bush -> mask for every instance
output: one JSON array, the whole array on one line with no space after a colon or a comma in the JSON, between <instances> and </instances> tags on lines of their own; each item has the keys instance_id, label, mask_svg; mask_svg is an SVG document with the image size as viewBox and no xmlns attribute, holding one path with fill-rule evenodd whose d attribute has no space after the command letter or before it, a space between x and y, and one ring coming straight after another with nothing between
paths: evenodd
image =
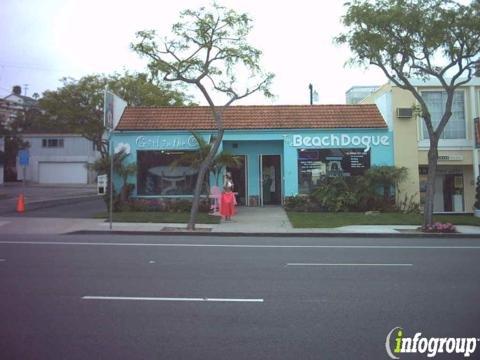
<instances>
[{"instance_id":1,"label":"bush","mask_svg":"<svg viewBox=\"0 0 480 360\"><path fill-rule=\"evenodd\" d=\"M423 226L420 228L423 232L436 233L454 233L456 232L456 228L453 224L449 223L444 223L436 222L431 225Z\"/></svg>"},{"instance_id":2,"label":"bush","mask_svg":"<svg viewBox=\"0 0 480 360\"><path fill-rule=\"evenodd\" d=\"M192 200L182 199L166 198L144 199L138 198L129 200L129 201L116 209L114 205L114 211L123 211L146 212L190 212L192 204ZM200 199L199 212L209 213L210 208L210 203L209 199Z\"/></svg>"},{"instance_id":3,"label":"bush","mask_svg":"<svg viewBox=\"0 0 480 360\"><path fill-rule=\"evenodd\" d=\"M323 207L329 211L338 212L342 212L349 211L356 202L355 194L347 182L344 177L323 177L319 182L319 188L312 193L313 198Z\"/></svg>"},{"instance_id":4,"label":"bush","mask_svg":"<svg viewBox=\"0 0 480 360\"><path fill-rule=\"evenodd\" d=\"M326 209L321 207L314 197L310 195L298 195L294 196L285 197L284 202L284 206L287 211L309 212L318 211L326 211Z\"/></svg>"},{"instance_id":5,"label":"bush","mask_svg":"<svg viewBox=\"0 0 480 360\"><path fill-rule=\"evenodd\" d=\"M414 200L415 196L415 194L409 197L406 195L404 195L403 199L398 202L395 206L395 211L400 212L408 214L420 214L421 212L421 208L419 203ZM400 195L399 193L399 197L400 199Z\"/></svg>"},{"instance_id":6,"label":"bush","mask_svg":"<svg viewBox=\"0 0 480 360\"><path fill-rule=\"evenodd\" d=\"M330 177L324 176L318 180L318 189L313 192L310 196L290 199L286 204L287 210L294 209L298 211L313 211L309 209L321 208L326 211L339 212L357 212L374 211L393 212L399 210L412 213L420 209L413 201L412 198L406 199L398 205L395 204L394 190L398 185L398 183L405 179L407 172L406 168L396 168L392 166L377 166L369 169L364 176L338 177ZM300 205L298 202L304 202Z\"/></svg>"}]
</instances>

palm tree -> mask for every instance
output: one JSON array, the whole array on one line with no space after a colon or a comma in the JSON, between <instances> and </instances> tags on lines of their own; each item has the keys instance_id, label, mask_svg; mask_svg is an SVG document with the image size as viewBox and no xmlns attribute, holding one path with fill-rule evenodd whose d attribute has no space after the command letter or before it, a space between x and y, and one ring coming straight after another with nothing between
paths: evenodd
<instances>
[{"instance_id":1,"label":"palm tree","mask_svg":"<svg viewBox=\"0 0 480 360\"><path fill-rule=\"evenodd\" d=\"M195 132L191 132L193 137L195 138L198 144L198 148L194 151L186 152L171 164L172 167L183 165L189 166L195 169L199 169L202 163L209 153L213 143L207 143L204 138ZM214 158L208 169L214 176L216 181L216 185L218 185L219 176L223 168L229 167L234 168L241 166L241 162L239 158L227 151L223 150L214 157ZM208 188L208 182L204 179L205 186Z\"/></svg>"},{"instance_id":2,"label":"palm tree","mask_svg":"<svg viewBox=\"0 0 480 360\"><path fill-rule=\"evenodd\" d=\"M121 177L123 181L122 187L120 191L120 200L123 202L127 201L133 186L132 184L128 184L128 177L136 173L137 169L136 162L125 165L123 162L128 155L124 149L113 155L113 172ZM107 190L104 197L108 208L109 204L110 184L110 153L104 157L99 158L92 164L87 166L98 174L107 174ZM115 188L113 188L114 200L115 198Z\"/></svg>"}]
</instances>

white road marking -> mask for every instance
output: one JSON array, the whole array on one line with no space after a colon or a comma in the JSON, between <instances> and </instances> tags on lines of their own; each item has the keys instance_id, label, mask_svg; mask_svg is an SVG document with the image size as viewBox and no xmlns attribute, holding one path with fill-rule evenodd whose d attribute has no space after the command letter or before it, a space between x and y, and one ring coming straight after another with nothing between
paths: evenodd
<instances>
[{"instance_id":1,"label":"white road marking","mask_svg":"<svg viewBox=\"0 0 480 360\"><path fill-rule=\"evenodd\" d=\"M413 264L379 264L357 263L287 263L286 266L353 266L378 266L382 267L383 266L387 267L391 266L393 267L397 266L398 267L402 267L413 266Z\"/></svg>"},{"instance_id":2,"label":"white road marking","mask_svg":"<svg viewBox=\"0 0 480 360\"><path fill-rule=\"evenodd\" d=\"M196 302L264 302L264 299L249 299L227 298L179 298L157 297L129 297L107 296L83 296L82 299L87 300L117 300L140 301L180 301L189 302L187 301Z\"/></svg>"},{"instance_id":3,"label":"white road marking","mask_svg":"<svg viewBox=\"0 0 480 360\"><path fill-rule=\"evenodd\" d=\"M480 246L424 246L418 245L414 246L402 245L275 245L241 244L199 244L177 243L125 243L103 242L79 242L33 241L0 241L0 245L53 245L88 246L114 246L153 247L201 247L234 248L318 248L327 248L350 249L459 249L480 250Z\"/></svg>"}]
</instances>

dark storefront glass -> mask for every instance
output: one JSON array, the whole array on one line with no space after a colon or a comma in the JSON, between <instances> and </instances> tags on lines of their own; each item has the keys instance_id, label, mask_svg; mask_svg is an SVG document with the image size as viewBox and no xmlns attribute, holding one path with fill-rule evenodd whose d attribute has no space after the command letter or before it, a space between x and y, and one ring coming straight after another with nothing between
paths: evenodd
<instances>
[{"instance_id":1,"label":"dark storefront glass","mask_svg":"<svg viewBox=\"0 0 480 360\"><path fill-rule=\"evenodd\" d=\"M370 151L365 152L364 149L302 149L298 151L298 166L299 192L305 194L310 193L319 186L321 179L325 176L329 177L340 176L353 176L362 175L366 170L370 168Z\"/></svg>"},{"instance_id":2,"label":"dark storefront glass","mask_svg":"<svg viewBox=\"0 0 480 360\"><path fill-rule=\"evenodd\" d=\"M172 166L172 163L180 158L185 152L181 151L137 151L137 169L138 167L137 177L138 195L193 195L196 181L198 173L198 169L194 169L188 166L182 165Z\"/></svg>"}]
</instances>

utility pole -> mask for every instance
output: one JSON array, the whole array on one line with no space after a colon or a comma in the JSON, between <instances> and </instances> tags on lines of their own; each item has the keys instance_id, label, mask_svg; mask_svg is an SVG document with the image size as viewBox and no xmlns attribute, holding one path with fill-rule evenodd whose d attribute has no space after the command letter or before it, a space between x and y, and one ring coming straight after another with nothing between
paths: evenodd
<instances>
[{"instance_id":1,"label":"utility pole","mask_svg":"<svg viewBox=\"0 0 480 360\"><path fill-rule=\"evenodd\" d=\"M317 102L318 102L319 99L318 92L313 90L313 86L310 82L309 86L310 98L310 105L313 105L314 101Z\"/></svg>"},{"instance_id":2,"label":"utility pole","mask_svg":"<svg viewBox=\"0 0 480 360\"><path fill-rule=\"evenodd\" d=\"M24 84L24 96L27 96L27 92L29 87L29 84Z\"/></svg>"}]
</instances>

